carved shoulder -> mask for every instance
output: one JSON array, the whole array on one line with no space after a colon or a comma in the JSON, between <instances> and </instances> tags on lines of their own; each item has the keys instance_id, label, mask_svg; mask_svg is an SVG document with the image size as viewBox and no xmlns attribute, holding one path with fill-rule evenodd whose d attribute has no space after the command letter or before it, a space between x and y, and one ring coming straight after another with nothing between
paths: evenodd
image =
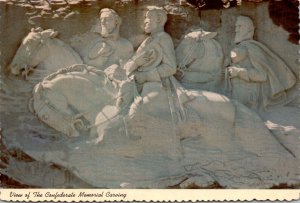
<instances>
[{"instance_id":1,"label":"carved shoulder","mask_svg":"<svg viewBox=\"0 0 300 203\"><path fill-rule=\"evenodd\" d=\"M165 45L174 47L172 38L171 37L168 33L164 32L160 33L159 37L159 41L161 44L165 44Z\"/></svg>"}]
</instances>

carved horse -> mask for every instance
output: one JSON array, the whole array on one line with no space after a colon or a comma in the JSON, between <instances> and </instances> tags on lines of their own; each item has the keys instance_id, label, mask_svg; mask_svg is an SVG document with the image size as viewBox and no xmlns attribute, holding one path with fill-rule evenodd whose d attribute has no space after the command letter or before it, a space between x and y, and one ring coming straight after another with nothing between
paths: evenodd
<instances>
[{"instance_id":1,"label":"carved horse","mask_svg":"<svg viewBox=\"0 0 300 203\"><path fill-rule=\"evenodd\" d=\"M43 30L40 28L32 29L22 41L11 62L9 65L9 69L12 74L8 75L3 75L0 80L4 90L0 94L1 106L2 104L1 112L27 112L28 109L26 100L30 98L33 87L45 77L61 68L67 67L74 64L82 63L80 56L68 45L62 41L56 38L58 32L51 29ZM12 75L20 76L25 76L28 80L17 80L16 77L12 77Z\"/></svg>"},{"instance_id":2,"label":"carved horse","mask_svg":"<svg viewBox=\"0 0 300 203\"><path fill-rule=\"evenodd\" d=\"M221 86L220 84L222 80L221 74L222 70L223 62L223 53L222 49L220 45L214 38L217 34L216 32L206 32L202 30L198 30L190 33L185 36L176 49L176 54L178 69L182 74L180 78L181 83L187 88L199 89L213 91L217 91Z\"/></svg>"},{"instance_id":3,"label":"carved horse","mask_svg":"<svg viewBox=\"0 0 300 203\"><path fill-rule=\"evenodd\" d=\"M105 72L89 66L83 65L75 65L60 70L48 76L41 82L36 85L33 91L33 98L30 105L37 116L44 122L53 128L69 136L79 136L82 131L97 128L91 132L96 133L97 129L102 127L97 124L111 120L121 112L130 112L129 108L136 100L136 96L134 92L134 82L128 82L121 92L118 84L110 79ZM254 127L247 122L254 121L258 124L257 131L266 133L266 129L260 118L245 107L237 103L233 102L226 97L216 93L204 91L192 91L187 90L195 98L185 103L186 120L178 125L181 138L202 135L206 135L208 140L220 135L220 139L226 139L235 133L235 127L244 126L250 126L242 129L250 130ZM169 106L169 100L165 94L157 94L154 99L147 97L145 102L156 107L150 113L153 115L161 115L162 110L159 112L152 112L159 107L164 109ZM106 68L120 75L124 74L122 79L126 78L125 72L118 71L122 69L117 65ZM122 99L122 105L118 106L117 103L120 96ZM237 111L243 119L236 120Z\"/></svg>"},{"instance_id":4,"label":"carved horse","mask_svg":"<svg viewBox=\"0 0 300 203\"><path fill-rule=\"evenodd\" d=\"M29 105L31 109L40 119L51 127L69 136L79 136L80 132L89 130L95 122L95 119L100 112L110 114L106 116L111 117L110 115L114 114L119 111L116 107L116 96L118 92L118 85L110 80L109 79L104 72L93 67L85 65L77 64L60 70L47 76L44 80L36 85L33 91L33 97Z\"/></svg>"},{"instance_id":5,"label":"carved horse","mask_svg":"<svg viewBox=\"0 0 300 203\"><path fill-rule=\"evenodd\" d=\"M55 38L58 34L58 32L52 29L48 29L43 31L40 27L36 29L32 29L30 33L24 38L13 59L10 65L10 69L12 74L17 75L21 74L27 78L29 73L34 70L36 74L29 80L32 81L39 82L46 76L56 71L61 68L68 67L74 64L82 64L83 62L78 54L68 45L59 39Z\"/></svg>"}]
</instances>

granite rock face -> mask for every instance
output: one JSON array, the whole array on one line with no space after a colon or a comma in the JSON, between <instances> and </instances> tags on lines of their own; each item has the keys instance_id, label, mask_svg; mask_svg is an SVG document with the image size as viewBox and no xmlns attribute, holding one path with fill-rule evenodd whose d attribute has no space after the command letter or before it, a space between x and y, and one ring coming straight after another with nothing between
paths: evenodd
<instances>
[{"instance_id":1,"label":"granite rock face","mask_svg":"<svg viewBox=\"0 0 300 203\"><path fill-rule=\"evenodd\" d=\"M269 3L242 2L240 6L221 9L199 10L180 1L87 1L63 0L50 3L43 1L0 1L1 25L6 28L1 33L1 90L0 94L1 128L1 173L19 183L6 181L8 187L103 188L164 188L173 187L188 188L192 186L207 188L217 185L226 188L269 188L282 184L292 187L299 187L299 140L300 132L299 85L299 70L297 46L288 41L288 33L273 23L267 14ZM241 32L237 29L246 23L250 32ZM250 17L239 21L241 15Z\"/></svg>"}]
</instances>

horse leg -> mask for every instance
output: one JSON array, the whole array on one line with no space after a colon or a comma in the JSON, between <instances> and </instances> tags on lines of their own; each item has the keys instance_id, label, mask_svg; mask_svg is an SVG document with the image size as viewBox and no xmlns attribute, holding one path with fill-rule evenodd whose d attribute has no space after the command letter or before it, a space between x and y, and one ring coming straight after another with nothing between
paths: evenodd
<instances>
[{"instance_id":1,"label":"horse leg","mask_svg":"<svg viewBox=\"0 0 300 203\"><path fill-rule=\"evenodd\" d=\"M130 102L131 104L134 98L134 86L135 84L131 81L122 81L120 84L119 92L117 93L116 98L116 106L120 109L124 109L122 108L126 107Z\"/></svg>"},{"instance_id":2,"label":"horse leg","mask_svg":"<svg viewBox=\"0 0 300 203\"><path fill-rule=\"evenodd\" d=\"M60 94L55 91L48 91L47 94L47 99L51 105L55 108L56 114L56 116L61 117L62 117L62 119L58 119L55 123L56 126L60 126L61 130L60 130L56 128L58 130L62 132L66 132L68 136L75 137L79 136L79 132L76 129L73 122L74 122L73 118L74 112L69 108L69 104L67 98L61 94ZM62 129L66 129L67 127L67 131ZM57 114L61 114L62 115L57 115Z\"/></svg>"}]
</instances>

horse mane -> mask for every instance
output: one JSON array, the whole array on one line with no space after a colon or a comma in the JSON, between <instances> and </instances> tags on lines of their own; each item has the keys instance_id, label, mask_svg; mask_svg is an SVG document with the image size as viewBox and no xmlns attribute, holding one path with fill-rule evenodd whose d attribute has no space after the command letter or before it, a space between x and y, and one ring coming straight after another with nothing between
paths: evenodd
<instances>
[{"instance_id":1,"label":"horse mane","mask_svg":"<svg viewBox=\"0 0 300 203\"><path fill-rule=\"evenodd\" d=\"M206 57L208 53L209 52L205 49L209 48L207 47L208 43L212 43L214 47L215 47L217 51L216 50L216 54L215 56L219 58L222 57L223 57L223 51L221 46L220 45L215 39L211 38L210 39L202 40L202 42L204 45L205 50L204 57Z\"/></svg>"},{"instance_id":2,"label":"horse mane","mask_svg":"<svg viewBox=\"0 0 300 203\"><path fill-rule=\"evenodd\" d=\"M82 63L82 61L83 61L78 53L69 45L63 41L57 38L53 38L51 41L52 44L53 42L53 46L54 45L64 48L60 50L65 50L69 53L71 53L71 55L75 58L78 63Z\"/></svg>"},{"instance_id":3,"label":"horse mane","mask_svg":"<svg viewBox=\"0 0 300 203\"><path fill-rule=\"evenodd\" d=\"M183 39L179 45L176 49L176 56L179 69L188 69L195 61L200 64L203 60L207 63L212 62L212 63L218 62L223 59L223 51L221 45L214 39L218 32L208 32L201 29L197 29L185 35Z\"/></svg>"},{"instance_id":4,"label":"horse mane","mask_svg":"<svg viewBox=\"0 0 300 203\"><path fill-rule=\"evenodd\" d=\"M195 39L183 39L181 43L179 45L176 50L177 59L180 58L181 58L181 61L177 61L179 65L180 64L186 65L189 64L194 59L193 57L195 53L196 53L199 46L199 44L203 44L202 39L201 42L199 42Z\"/></svg>"}]
</instances>

